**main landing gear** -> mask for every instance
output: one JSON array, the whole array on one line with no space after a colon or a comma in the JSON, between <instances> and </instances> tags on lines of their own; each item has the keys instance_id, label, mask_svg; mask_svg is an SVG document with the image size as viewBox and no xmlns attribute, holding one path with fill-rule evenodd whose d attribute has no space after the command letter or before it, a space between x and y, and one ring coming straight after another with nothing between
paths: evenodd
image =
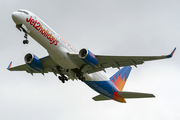
<instances>
[{"instance_id":1,"label":"main landing gear","mask_svg":"<svg viewBox=\"0 0 180 120\"><path fill-rule=\"evenodd\" d=\"M26 34L24 36L25 40L23 40L23 44L28 44L29 42L27 38L28 37L28 33L31 32L26 28L27 27L22 24L16 24L16 28L19 30L24 32Z\"/></svg>"},{"instance_id":2,"label":"main landing gear","mask_svg":"<svg viewBox=\"0 0 180 120\"><path fill-rule=\"evenodd\" d=\"M58 76L59 80L63 82L61 83L65 83L65 81L69 81L68 80L67 76L64 76L69 74L70 76L71 74L72 76L73 77L76 79L77 78L83 82L85 81L85 77L83 76L84 72L83 74L79 69L73 69L73 74L74 72L73 76L72 74L69 73L71 72L68 72L68 70L63 69L59 66L57 66L56 69L60 76Z\"/></svg>"},{"instance_id":3,"label":"main landing gear","mask_svg":"<svg viewBox=\"0 0 180 120\"><path fill-rule=\"evenodd\" d=\"M63 73L61 76L58 76L59 80L63 82L61 83L66 83L64 82L69 80L67 78Z\"/></svg>"},{"instance_id":4,"label":"main landing gear","mask_svg":"<svg viewBox=\"0 0 180 120\"><path fill-rule=\"evenodd\" d=\"M78 73L80 74L77 74L78 79L82 81L83 83L85 81L85 77L83 77L83 73Z\"/></svg>"},{"instance_id":5,"label":"main landing gear","mask_svg":"<svg viewBox=\"0 0 180 120\"><path fill-rule=\"evenodd\" d=\"M78 71L76 76L79 77L77 78L83 82L85 81L85 77L83 77L83 74L85 73L81 72L82 70L86 65L85 63L84 65L82 65Z\"/></svg>"},{"instance_id":6,"label":"main landing gear","mask_svg":"<svg viewBox=\"0 0 180 120\"><path fill-rule=\"evenodd\" d=\"M68 79L64 74L60 74L60 76L58 76L59 80L63 82L61 83L66 83L64 82L69 80ZM79 81L80 79L83 83L85 81L85 77L83 77L83 73L75 75L78 77Z\"/></svg>"},{"instance_id":7,"label":"main landing gear","mask_svg":"<svg viewBox=\"0 0 180 120\"><path fill-rule=\"evenodd\" d=\"M61 83L66 83L64 82L69 80L68 79L64 74L63 71L62 71L60 66L57 66L56 68L57 70L60 75L59 77L58 75L59 80L63 82Z\"/></svg>"}]
</instances>

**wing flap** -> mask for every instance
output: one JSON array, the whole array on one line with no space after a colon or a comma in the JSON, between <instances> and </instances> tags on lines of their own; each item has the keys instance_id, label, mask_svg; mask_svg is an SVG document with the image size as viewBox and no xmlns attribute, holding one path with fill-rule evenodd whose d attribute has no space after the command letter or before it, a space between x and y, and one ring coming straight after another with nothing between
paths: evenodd
<instances>
[{"instance_id":1,"label":"wing flap","mask_svg":"<svg viewBox=\"0 0 180 120\"><path fill-rule=\"evenodd\" d=\"M148 93L146 93L132 92L120 91L117 93L124 98L143 98L156 97L152 94Z\"/></svg>"}]
</instances>

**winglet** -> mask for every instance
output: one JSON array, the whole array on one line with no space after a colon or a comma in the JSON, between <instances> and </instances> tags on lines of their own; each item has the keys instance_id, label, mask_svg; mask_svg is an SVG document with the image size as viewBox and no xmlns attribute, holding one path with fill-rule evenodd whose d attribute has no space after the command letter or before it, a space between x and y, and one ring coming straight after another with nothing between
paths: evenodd
<instances>
[{"instance_id":1,"label":"winglet","mask_svg":"<svg viewBox=\"0 0 180 120\"><path fill-rule=\"evenodd\" d=\"M170 54L165 57L170 58L173 56L173 55L176 49L175 47L174 49L171 54Z\"/></svg>"},{"instance_id":2,"label":"winglet","mask_svg":"<svg viewBox=\"0 0 180 120\"><path fill-rule=\"evenodd\" d=\"M8 69L10 69L12 64L12 61L11 61L8 67Z\"/></svg>"}]
</instances>

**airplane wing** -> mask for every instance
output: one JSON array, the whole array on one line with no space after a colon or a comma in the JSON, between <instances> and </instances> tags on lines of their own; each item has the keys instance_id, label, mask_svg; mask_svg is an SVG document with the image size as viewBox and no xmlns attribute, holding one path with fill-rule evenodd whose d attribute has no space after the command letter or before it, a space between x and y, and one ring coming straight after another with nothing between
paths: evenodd
<instances>
[{"instance_id":1,"label":"airplane wing","mask_svg":"<svg viewBox=\"0 0 180 120\"><path fill-rule=\"evenodd\" d=\"M50 56L46 56L48 57L41 58L40 60L43 66L43 71L37 71L31 68L26 64L20 65L15 67L11 67L12 61L10 64L7 69L11 71L25 71L32 74L35 73L42 73L42 74L50 72L54 72L56 75L58 73L56 69L55 69L57 65L58 67L57 63L56 63L52 60Z\"/></svg>"},{"instance_id":2,"label":"airplane wing","mask_svg":"<svg viewBox=\"0 0 180 120\"><path fill-rule=\"evenodd\" d=\"M163 56L115 56L99 55L95 55L98 60L98 65L94 67L88 65L79 58L78 54L74 54L68 53L69 56L74 63L80 68L82 66L84 66L82 70L83 73L88 73L88 74L104 70L106 68L112 67L115 68L120 68L120 67L133 65L136 66L140 64L142 64L146 61L156 60L170 58L172 57L176 49L176 47L171 54ZM12 61L10 64L8 68L8 70L13 71L25 71L32 74L35 73L40 73L45 74L43 73L53 72L56 76L58 73L58 72L56 68L58 65L58 64L54 62L50 56L46 56L46 57L40 59L41 62L43 66L43 71L37 71L31 68L26 64L20 65L15 67L11 67Z\"/></svg>"},{"instance_id":3,"label":"airplane wing","mask_svg":"<svg viewBox=\"0 0 180 120\"><path fill-rule=\"evenodd\" d=\"M90 73L88 74L104 70L106 68L112 67L115 68L119 68L124 66L128 66L135 65L133 66L137 67L137 65L142 64L146 61L158 60L162 59L171 58L173 55L176 49L176 47L172 52L172 53L168 55L158 56L115 56L99 55L95 55L95 57L96 57L98 61L98 65L95 66L95 67L88 65L81 60L78 55L79 54L74 54L68 53L71 59L79 66L84 66L82 70L83 73Z\"/></svg>"}]
</instances>

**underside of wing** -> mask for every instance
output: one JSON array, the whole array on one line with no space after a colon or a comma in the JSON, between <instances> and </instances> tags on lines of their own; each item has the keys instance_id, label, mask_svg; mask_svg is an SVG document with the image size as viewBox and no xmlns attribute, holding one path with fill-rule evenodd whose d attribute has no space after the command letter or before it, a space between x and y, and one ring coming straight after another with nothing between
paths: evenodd
<instances>
[{"instance_id":1,"label":"underside of wing","mask_svg":"<svg viewBox=\"0 0 180 120\"><path fill-rule=\"evenodd\" d=\"M173 55L176 49L177 48L175 48L172 53L168 55L156 56L117 56L99 55L95 55L96 59L97 57L98 63L96 66L92 66L85 63L78 55L79 54L72 54L68 53L68 54L74 63L78 66L80 67L78 68L82 68L82 72L85 73L92 73L100 71L105 70L105 68L113 67L114 68L119 68L125 66L129 66L133 65L133 66L137 67L137 65L142 64L146 61L158 60L162 59L171 58Z\"/></svg>"},{"instance_id":2,"label":"underside of wing","mask_svg":"<svg viewBox=\"0 0 180 120\"><path fill-rule=\"evenodd\" d=\"M44 73L42 74L50 72L56 72L56 73L58 72L54 70L57 70L55 69L57 65L51 58L52 57L49 56L39 59L41 62L43 66L43 69L39 71L33 69L26 64L23 64L18 66L12 67L8 67L7 69L11 71L25 71L32 74L35 73Z\"/></svg>"},{"instance_id":3,"label":"underside of wing","mask_svg":"<svg viewBox=\"0 0 180 120\"><path fill-rule=\"evenodd\" d=\"M28 66L25 64L21 65L15 67L11 67L7 68L8 70L13 71L22 71L26 70Z\"/></svg>"}]
</instances>

